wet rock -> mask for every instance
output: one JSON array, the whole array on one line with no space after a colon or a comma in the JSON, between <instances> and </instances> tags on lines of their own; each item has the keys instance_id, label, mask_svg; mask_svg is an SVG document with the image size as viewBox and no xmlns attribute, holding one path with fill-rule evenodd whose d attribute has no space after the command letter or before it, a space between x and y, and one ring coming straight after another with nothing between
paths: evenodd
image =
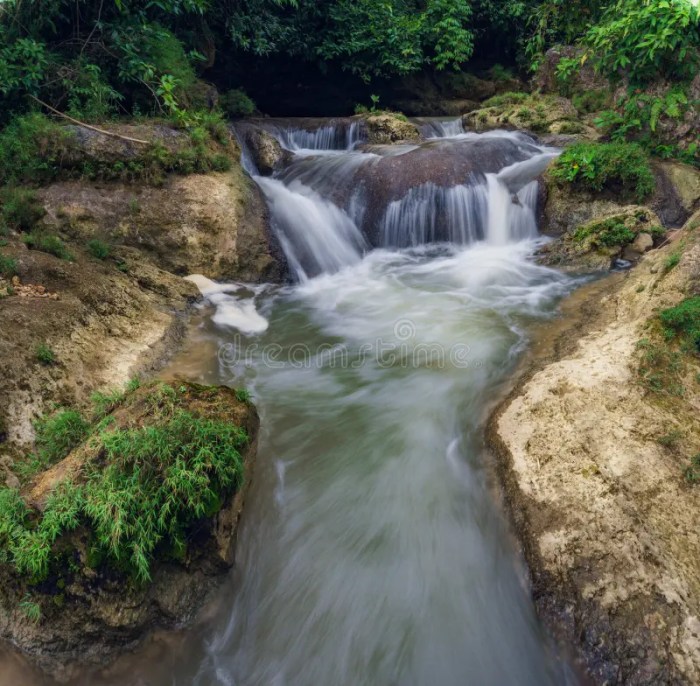
<instances>
[{"instance_id":1,"label":"wet rock","mask_svg":"<svg viewBox=\"0 0 700 686\"><path fill-rule=\"evenodd\" d=\"M284 273L283 263L268 225L267 209L257 187L236 163L229 172L170 177L159 187L118 183L105 184L77 181L53 184L38 192L48 211L43 224L52 231L60 231L82 243L97 237L108 243L136 248L161 268L178 275L200 273L214 279L239 279L249 281L280 280Z\"/></svg>"},{"instance_id":2,"label":"wet rock","mask_svg":"<svg viewBox=\"0 0 700 686\"><path fill-rule=\"evenodd\" d=\"M280 170L290 162L293 156L291 152L283 148L277 140L272 135L260 128L252 127L245 132L245 141L252 156L259 173L264 176L268 176Z\"/></svg>"},{"instance_id":3,"label":"wet rock","mask_svg":"<svg viewBox=\"0 0 700 686\"><path fill-rule=\"evenodd\" d=\"M367 210L364 217L364 227L370 241L375 245L377 238L376 234L389 204L404 197L412 189L428 184L446 188L465 183L471 179L482 180L484 174L497 172L505 166L526 159L538 149L525 138L519 141L502 137L485 137L477 139L467 139L446 143L438 139L417 146L402 154L385 156L362 167L347 190L348 194L352 193L358 185L367 201Z\"/></svg>"},{"instance_id":4,"label":"wet rock","mask_svg":"<svg viewBox=\"0 0 700 686\"><path fill-rule=\"evenodd\" d=\"M543 93L559 93L562 87L561 81L557 76L557 68L562 58L570 59L581 58L583 54L583 49L572 46L556 46L547 51L533 80L535 89ZM596 73L591 60L578 67L571 83L567 84L571 90L578 92L601 90L610 90L610 85L605 78Z\"/></svg>"}]
</instances>

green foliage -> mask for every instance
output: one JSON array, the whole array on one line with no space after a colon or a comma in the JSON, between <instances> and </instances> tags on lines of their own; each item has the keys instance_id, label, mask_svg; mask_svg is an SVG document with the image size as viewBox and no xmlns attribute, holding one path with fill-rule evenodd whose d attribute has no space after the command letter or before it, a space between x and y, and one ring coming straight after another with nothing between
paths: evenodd
<instances>
[{"instance_id":1,"label":"green foliage","mask_svg":"<svg viewBox=\"0 0 700 686\"><path fill-rule=\"evenodd\" d=\"M51 416L42 418L35 423L36 441L37 449L43 463L48 465L59 461L64 458L85 439L90 425L83 418L80 413L74 410L63 410Z\"/></svg>"},{"instance_id":2,"label":"green foliage","mask_svg":"<svg viewBox=\"0 0 700 686\"><path fill-rule=\"evenodd\" d=\"M685 300L675 307L667 309L661 312L659 316L660 320L666 331L670 336L678 336L684 341L690 344L700 353L700 297L696 296Z\"/></svg>"},{"instance_id":3,"label":"green foliage","mask_svg":"<svg viewBox=\"0 0 700 686\"><path fill-rule=\"evenodd\" d=\"M601 22L591 28L586 37L586 42L590 45L600 70L607 75L614 78L626 72L634 83L642 83L661 77L682 79L693 75L698 63L698 48L700 44L700 10L697 5L686 0L617 0L608 7Z\"/></svg>"},{"instance_id":4,"label":"green foliage","mask_svg":"<svg viewBox=\"0 0 700 686\"><path fill-rule=\"evenodd\" d=\"M588 143L578 143L566 149L551 168L551 176L559 182L569 183L579 188L590 191L601 191L606 190L636 198L641 202L652 193L655 183L653 174L650 168L647 155L641 147L635 144L623 143L608 144Z\"/></svg>"},{"instance_id":5,"label":"green foliage","mask_svg":"<svg viewBox=\"0 0 700 686\"><path fill-rule=\"evenodd\" d=\"M22 237L23 242L32 250L36 250L50 254L60 259L68 261L74 261L74 256L66 247L62 240L58 237L54 235L41 232L33 232Z\"/></svg>"},{"instance_id":6,"label":"green foliage","mask_svg":"<svg viewBox=\"0 0 700 686\"><path fill-rule=\"evenodd\" d=\"M22 613L30 622L37 623L41 620L42 615L41 606L36 602L31 600L31 596L26 595L19 604L19 608Z\"/></svg>"},{"instance_id":7,"label":"green foliage","mask_svg":"<svg viewBox=\"0 0 700 686\"><path fill-rule=\"evenodd\" d=\"M0 189L0 221L10 228L17 231L31 231L37 223L42 219L46 212L43 206L39 201L34 191L22 188L7 187Z\"/></svg>"},{"instance_id":8,"label":"green foliage","mask_svg":"<svg viewBox=\"0 0 700 686\"><path fill-rule=\"evenodd\" d=\"M0 487L0 561L10 564L33 583L43 581L60 562L62 553L54 547L58 539L80 528L88 538L89 560L96 565L106 562L144 582L150 580L152 560L159 554L183 555L190 529L199 519L211 516L220 509L225 497L241 485L243 476L243 461L239 450L248 442L243 429L226 422L192 414L181 406L182 399L190 393L188 385L177 390L164 384L154 385L144 394L134 398L139 382L134 380L124 394L115 395L111 410L130 403L135 403L134 414L147 412L145 425L119 424L113 416L88 424L74 411L65 411L46 421L38 432L41 450L52 450L51 457L54 461L81 443L94 457L84 464L80 483L63 482L49 495L42 514L31 511L18 491Z\"/></svg>"},{"instance_id":9,"label":"green foliage","mask_svg":"<svg viewBox=\"0 0 700 686\"><path fill-rule=\"evenodd\" d=\"M15 259L4 255L0 254L0 276L9 279L15 275L17 271L17 263Z\"/></svg>"},{"instance_id":10,"label":"green foliage","mask_svg":"<svg viewBox=\"0 0 700 686\"><path fill-rule=\"evenodd\" d=\"M44 365L48 366L54 364L56 361L56 356L53 350L45 343L40 343L35 349L34 354L37 361Z\"/></svg>"},{"instance_id":11,"label":"green foliage","mask_svg":"<svg viewBox=\"0 0 700 686\"><path fill-rule=\"evenodd\" d=\"M0 132L0 184L44 183L54 180L61 165L61 160L65 156L70 135L63 127L58 126L42 115L35 113L16 118Z\"/></svg>"},{"instance_id":12,"label":"green foliage","mask_svg":"<svg viewBox=\"0 0 700 686\"><path fill-rule=\"evenodd\" d=\"M111 252L111 247L106 243L98 239L93 239L88 242L87 247L90 254L97 259L104 260L110 256Z\"/></svg>"},{"instance_id":13,"label":"green foliage","mask_svg":"<svg viewBox=\"0 0 700 686\"><path fill-rule=\"evenodd\" d=\"M637 89L628 91L628 94L616 103L616 109L602 111L596 119L595 124L614 141L622 141L632 137L648 149L657 152L661 152L663 156L683 156L686 162L698 164L698 142L692 143L683 151L675 146L660 146L658 134L661 123L671 121L681 121L691 104L683 86L673 86L665 90L661 95L646 93Z\"/></svg>"},{"instance_id":14,"label":"green foliage","mask_svg":"<svg viewBox=\"0 0 700 686\"><path fill-rule=\"evenodd\" d=\"M249 117L255 114L257 108L253 100L241 89L233 89L221 96L220 102L225 113L232 118Z\"/></svg>"}]
</instances>

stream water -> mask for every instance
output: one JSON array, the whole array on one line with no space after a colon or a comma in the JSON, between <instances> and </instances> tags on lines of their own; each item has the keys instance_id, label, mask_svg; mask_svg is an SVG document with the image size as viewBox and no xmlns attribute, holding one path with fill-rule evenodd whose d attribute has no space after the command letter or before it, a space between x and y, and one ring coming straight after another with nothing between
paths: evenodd
<instances>
[{"instance_id":1,"label":"stream water","mask_svg":"<svg viewBox=\"0 0 700 686\"><path fill-rule=\"evenodd\" d=\"M176 361L172 372L206 382L248 386L259 408L263 424L258 457L239 540L236 568L217 596L212 610L197 628L165 639L117 666L111 677L92 677L84 683L192 686L543 686L577 682L537 622L519 556L489 485L482 431L484 419L526 344L528 324L554 315L558 301L575 286L571 278L536 264L531 257L539 242L536 225L537 175L556 153L517 133L465 134L457 122L421 122L434 141L423 145L485 145L516 152L496 171L471 175L458 185L418 184L374 210L370 227L363 172L390 156L409 153L415 146L362 150L362 131L327 127L312 131L270 125L267 129L296 154L291 166L271 179L257 176L250 154L245 159L269 203L274 227L296 283L286 287L219 284L198 278L206 301L185 351Z\"/></svg>"}]
</instances>

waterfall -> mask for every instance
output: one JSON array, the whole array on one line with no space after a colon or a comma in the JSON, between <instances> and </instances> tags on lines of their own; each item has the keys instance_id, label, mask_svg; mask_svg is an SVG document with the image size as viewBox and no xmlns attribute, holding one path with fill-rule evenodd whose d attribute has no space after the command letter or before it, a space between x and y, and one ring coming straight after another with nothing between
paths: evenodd
<instances>
[{"instance_id":1,"label":"waterfall","mask_svg":"<svg viewBox=\"0 0 700 686\"><path fill-rule=\"evenodd\" d=\"M401 199L390 203L382 220L380 232L382 247L400 248L409 247L440 241L445 241L458 244L468 244L484 238L485 232L485 221L489 208L489 198L485 185L478 183L447 188L438 187L434 184L427 184L412 189Z\"/></svg>"},{"instance_id":2,"label":"waterfall","mask_svg":"<svg viewBox=\"0 0 700 686\"><path fill-rule=\"evenodd\" d=\"M332 273L343 267L359 261L366 247L365 240L355 224L345 212L297 180L286 186L277 179L257 177L257 180L267 200L271 212L273 224L292 269L300 281L320 273Z\"/></svg>"},{"instance_id":3,"label":"waterfall","mask_svg":"<svg viewBox=\"0 0 700 686\"><path fill-rule=\"evenodd\" d=\"M463 126L462 117L453 119L431 118L416 118L414 121L419 127L422 134L426 139L447 138L458 136L466 133Z\"/></svg>"},{"instance_id":4,"label":"waterfall","mask_svg":"<svg viewBox=\"0 0 700 686\"><path fill-rule=\"evenodd\" d=\"M290 151L297 152L308 150L317 151L343 150L348 151L352 150L364 140L364 127L361 121L348 121L331 122L314 129L309 129L291 124L265 123L262 126L279 141L282 146Z\"/></svg>"},{"instance_id":5,"label":"waterfall","mask_svg":"<svg viewBox=\"0 0 700 686\"><path fill-rule=\"evenodd\" d=\"M357 262L372 248L409 248L437 242L465 245L481 241L496 245L537 237L536 214L539 176L559 151L537 145L533 139L516 132L463 133L461 120L428 119L418 120L429 140L406 148L374 146L371 153L355 150L364 133L360 122L327 122L313 129L282 122L262 122L262 126L295 154L291 164L272 178L254 177L268 201L272 226L286 255L293 275L303 281L323 273L333 273ZM410 183L422 161L413 162L408 153L423 148L437 160L435 181ZM467 172L455 179L454 164L462 164ZM394 179L407 177L404 187L393 188Z\"/></svg>"}]
</instances>

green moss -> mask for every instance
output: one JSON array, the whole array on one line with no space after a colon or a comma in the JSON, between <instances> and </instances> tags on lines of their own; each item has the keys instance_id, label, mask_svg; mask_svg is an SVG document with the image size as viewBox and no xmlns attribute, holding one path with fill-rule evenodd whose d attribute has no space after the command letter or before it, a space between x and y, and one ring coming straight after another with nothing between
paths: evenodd
<instances>
[{"instance_id":1,"label":"green moss","mask_svg":"<svg viewBox=\"0 0 700 686\"><path fill-rule=\"evenodd\" d=\"M664 328L667 338L678 337L684 342L688 343L700 353L700 296L695 296L685 300L675 307L664 310L659 314L659 318Z\"/></svg>"},{"instance_id":2,"label":"green moss","mask_svg":"<svg viewBox=\"0 0 700 686\"><path fill-rule=\"evenodd\" d=\"M578 122L568 121L564 121L559 128L559 133L565 135L570 135L582 133L585 130L582 124Z\"/></svg>"},{"instance_id":3,"label":"green moss","mask_svg":"<svg viewBox=\"0 0 700 686\"><path fill-rule=\"evenodd\" d=\"M530 98L530 94L522 92L508 92L491 97L483 102L481 106L485 108L492 107L500 107L508 105L516 105L525 102Z\"/></svg>"},{"instance_id":4,"label":"green moss","mask_svg":"<svg viewBox=\"0 0 700 686\"><path fill-rule=\"evenodd\" d=\"M227 92L221 96L221 104L226 114L232 118L249 117L255 114L257 108L253 100L241 89L235 89Z\"/></svg>"},{"instance_id":5,"label":"green moss","mask_svg":"<svg viewBox=\"0 0 700 686\"><path fill-rule=\"evenodd\" d=\"M17 264L16 260L10 257L0 254L0 276L8 279L15 275L17 270Z\"/></svg>"},{"instance_id":6,"label":"green moss","mask_svg":"<svg viewBox=\"0 0 700 686\"><path fill-rule=\"evenodd\" d=\"M599 192L605 190L620 195L634 198L641 202L653 192L655 185L655 180L649 164L648 156L639 145L627 143L578 143L566 149L551 168L550 174L558 183L567 183L583 190Z\"/></svg>"}]
</instances>

